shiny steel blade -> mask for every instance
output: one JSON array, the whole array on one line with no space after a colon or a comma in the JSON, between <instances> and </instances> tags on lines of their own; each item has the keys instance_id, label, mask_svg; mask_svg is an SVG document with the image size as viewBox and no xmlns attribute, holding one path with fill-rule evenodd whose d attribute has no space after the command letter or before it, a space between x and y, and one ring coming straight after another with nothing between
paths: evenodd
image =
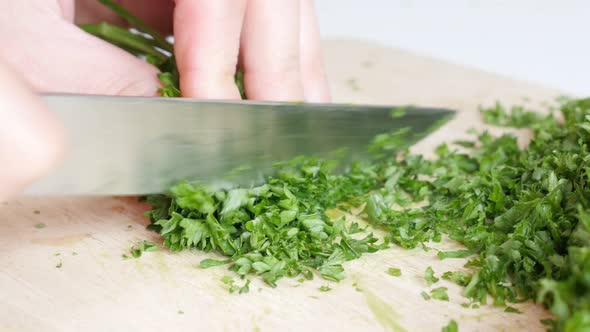
<instances>
[{"instance_id":1,"label":"shiny steel blade","mask_svg":"<svg viewBox=\"0 0 590 332\"><path fill-rule=\"evenodd\" d=\"M258 182L271 172L273 163L288 160L299 155L329 157L336 151L345 148L346 160L363 160L368 158L367 147L375 135L410 126L411 140L417 140L447 121L454 112L445 109L412 107L407 109L404 116L391 118L392 106L357 106L353 105L201 101L182 99L91 96L71 95L47 95L44 99L50 110L56 113L66 126L70 144L65 162L49 176L32 186L27 193L49 195L136 195L163 192L179 180L203 181L215 186L251 185Z\"/></svg>"}]
</instances>

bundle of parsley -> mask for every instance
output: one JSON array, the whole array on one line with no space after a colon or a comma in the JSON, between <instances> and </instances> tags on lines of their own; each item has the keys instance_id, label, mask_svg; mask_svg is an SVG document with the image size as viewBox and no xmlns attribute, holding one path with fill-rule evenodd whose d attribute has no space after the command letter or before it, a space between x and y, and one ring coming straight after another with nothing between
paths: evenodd
<instances>
[{"instance_id":1,"label":"bundle of parsley","mask_svg":"<svg viewBox=\"0 0 590 332\"><path fill-rule=\"evenodd\" d=\"M590 156L588 149L590 138L590 99L564 102L560 110L564 120L559 123L552 114L544 117L518 108L509 113L499 105L482 112L485 120L497 125L534 128L534 136L526 150L519 149L516 138L510 135L494 137L485 132L477 134L474 141L439 145L436 160L426 160L403 149L378 151L382 157L369 164L356 165L346 173L334 174L332 161L301 158L279 165L276 174L257 187L214 191L202 184L180 183L167 193L146 198L153 207L147 214L151 221L150 227L162 236L165 246L174 251L193 249L216 252L227 258L220 260L207 259L201 262L202 267L225 265L242 277L256 275L272 286L283 276L311 279L316 274L337 282L345 277L343 262L395 245L410 249L429 241L440 241L443 234L465 245L465 250L438 253L441 259L467 257L472 273L448 271L443 277L465 287L464 295L476 302L485 303L490 295L496 305L533 299L546 304L557 318L551 327L565 331L590 330ZM179 97L178 74L169 43L119 6L108 0L100 0L134 25L143 35L103 24L84 26L85 30L146 59L161 69L162 96ZM351 206L363 207L359 215L370 223L370 227L329 218L326 212L336 207L349 211ZM381 241L369 231L374 228L386 230L388 235ZM380 135L372 149L384 147L378 143L388 138ZM237 73L236 80L242 91L241 76ZM453 145L460 145L465 152L458 152Z\"/></svg>"}]
</instances>

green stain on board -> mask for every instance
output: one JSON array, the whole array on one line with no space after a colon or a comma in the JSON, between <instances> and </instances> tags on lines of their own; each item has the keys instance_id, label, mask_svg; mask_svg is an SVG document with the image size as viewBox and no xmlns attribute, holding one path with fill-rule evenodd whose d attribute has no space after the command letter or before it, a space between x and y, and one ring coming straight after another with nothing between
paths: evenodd
<instances>
[{"instance_id":1,"label":"green stain on board","mask_svg":"<svg viewBox=\"0 0 590 332\"><path fill-rule=\"evenodd\" d=\"M399 318L399 314L389 305L380 298L373 293L363 288L362 292L371 311L379 323L385 328L391 331L398 332L405 332L406 330L395 321Z\"/></svg>"},{"instance_id":2,"label":"green stain on board","mask_svg":"<svg viewBox=\"0 0 590 332\"><path fill-rule=\"evenodd\" d=\"M153 259L154 267L159 271L162 273L166 273L170 270L168 264L167 266L166 258L163 252L159 251L152 253Z\"/></svg>"}]
</instances>

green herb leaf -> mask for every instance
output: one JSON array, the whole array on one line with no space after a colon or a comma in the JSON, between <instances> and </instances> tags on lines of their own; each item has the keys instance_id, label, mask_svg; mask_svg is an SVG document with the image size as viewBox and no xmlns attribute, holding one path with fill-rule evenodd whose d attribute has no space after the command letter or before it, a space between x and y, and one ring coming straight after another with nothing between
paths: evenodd
<instances>
[{"instance_id":1,"label":"green herb leaf","mask_svg":"<svg viewBox=\"0 0 590 332\"><path fill-rule=\"evenodd\" d=\"M427 286L430 286L435 283L439 281L439 278L435 277L433 269L429 265L425 271L424 278L427 284Z\"/></svg>"},{"instance_id":2,"label":"green herb leaf","mask_svg":"<svg viewBox=\"0 0 590 332\"><path fill-rule=\"evenodd\" d=\"M431 290L430 293L432 298L435 299L443 301L449 301L449 298L447 292L447 288L445 287L439 287Z\"/></svg>"},{"instance_id":3,"label":"green herb leaf","mask_svg":"<svg viewBox=\"0 0 590 332\"><path fill-rule=\"evenodd\" d=\"M451 320L448 325L442 328L442 332L458 332L458 325L456 321L455 320Z\"/></svg>"},{"instance_id":4,"label":"green herb leaf","mask_svg":"<svg viewBox=\"0 0 590 332\"><path fill-rule=\"evenodd\" d=\"M507 306L504 311L504 312L511 313L519 313L517 314L523 313L518 309L514 307L508 306Z\"/></svg>"},{"instance_id":5,"label":"green herb leaf","mask_svg":"<svg viewBox=\"0 0 590 332\"><path fill-rule=\"evenodd\" d=\"M143 252L148 252L155 251L159 250L159 247L154 243L146 240L142 240L144 241L140 241L137 245L132 246L130 250L130 253L132 257L137 258L141 257ZM124 259L128 258L128 256L124 254L123 257Z\"/></svg>"},{"instance_id":6,"label":"green herb leaf","mask_svg":"<svg viewBox=\"0 0 590 332\"><path fill-rule=\"evenodd\" d=\"M499 126L520 128L531 127L536 123L541 120L541 116L537 113L529 111L525 111L522 106L513 106L510 111L506 110L498 101L493 108L481 108L480 111L486 123Z\"/></svg>"},{"instance_id":7,"label":"green herb leaf","mask_svg":"<svg viewBox=\"0 0 590 332\"><path fill-rule=\"evenodd\" d=\"M205 259L200 262L199 266L204 269L216 266L224 265L230 262L228 261L230 260L221 260L209 259Z\"/></svg>"},{"instance_id":8,"label":"green herb leaf","mask_svg":"<svg viewBox=\"0 0 590 332\"><path fill-rule=\"evenodd\" d=\"M387 273L392 276L398 277L402 274L400 269L398 268L388 268Z\"/></svg>"},{"instance_id":9,"label":"green herb leaf","mask_svg":"<svg viewBox=\"0 0 590 332\"><path fill-rule=\"evenodd\" d=\"M449 258L464 258L469 256L473 254L474 253L470 250L458 250L454 251L445 251L447 252L439 251L436 255L442 260Z\"/></svg>"}]
</instances>

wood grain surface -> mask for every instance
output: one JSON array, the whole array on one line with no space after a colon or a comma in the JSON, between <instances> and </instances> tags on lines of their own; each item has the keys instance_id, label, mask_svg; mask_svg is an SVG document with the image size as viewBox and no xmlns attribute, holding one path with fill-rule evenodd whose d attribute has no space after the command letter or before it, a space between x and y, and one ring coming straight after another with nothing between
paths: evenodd
<instances>
[{"instance_id":1,"label":"wood grain surface","mask_svg":"<svg viewBox=\"0 0 590 332\"><path fill-rule=\"evenodd\" d=\"M437 260L436 251L392 249L364 256L345 265L347 278L338 284L319 279L302 283L288 279L281 280L277 289L270 288L254 278L248 294L230 294L219 279L232 274L223 267L204 270L197 267L201 259L215 256L196 251L177 253L163 251L146 253L139 259L125 260L120 256L139 240L147 239L160 243L157 235L144 229L148 222L142 215L148 207L131 198L103 197L65 197L61 198L22 198L0 204L0 331L321 331L328 330L351 331L438 331L452 319L458 320L460 331L543 330L540 320L550 316L543 308L532 303L515 304L524 314L505 313L503 308L484 306L478 309L465 309L460 304L467 302L461 295L462 288L443 280L436 285L448 287L450 302L423 299L419 293L429 290L423 279L425 269L431 265L437 275L463 268L464 259ZM539 103L552 101L562 92L368 43L341 40L324 42L325 60L335 102L435 106L448 107L460 111L454 120L415 146L414 151L430 155L433 147L439 143L465 137L465 131L471 127L484 128L476 110L479 104L488 105L498 100L508 104L526 102L533 107ZM393 277L384 272L391 266L402 269L402 277ZM444 241L437 247L456 248L456 243ZM321 285L330 285L332 291L319 292ZM526 131L520 134L526 142ZM46 227L36 228L41 222Z\"/></svg>"}]
</instances>

